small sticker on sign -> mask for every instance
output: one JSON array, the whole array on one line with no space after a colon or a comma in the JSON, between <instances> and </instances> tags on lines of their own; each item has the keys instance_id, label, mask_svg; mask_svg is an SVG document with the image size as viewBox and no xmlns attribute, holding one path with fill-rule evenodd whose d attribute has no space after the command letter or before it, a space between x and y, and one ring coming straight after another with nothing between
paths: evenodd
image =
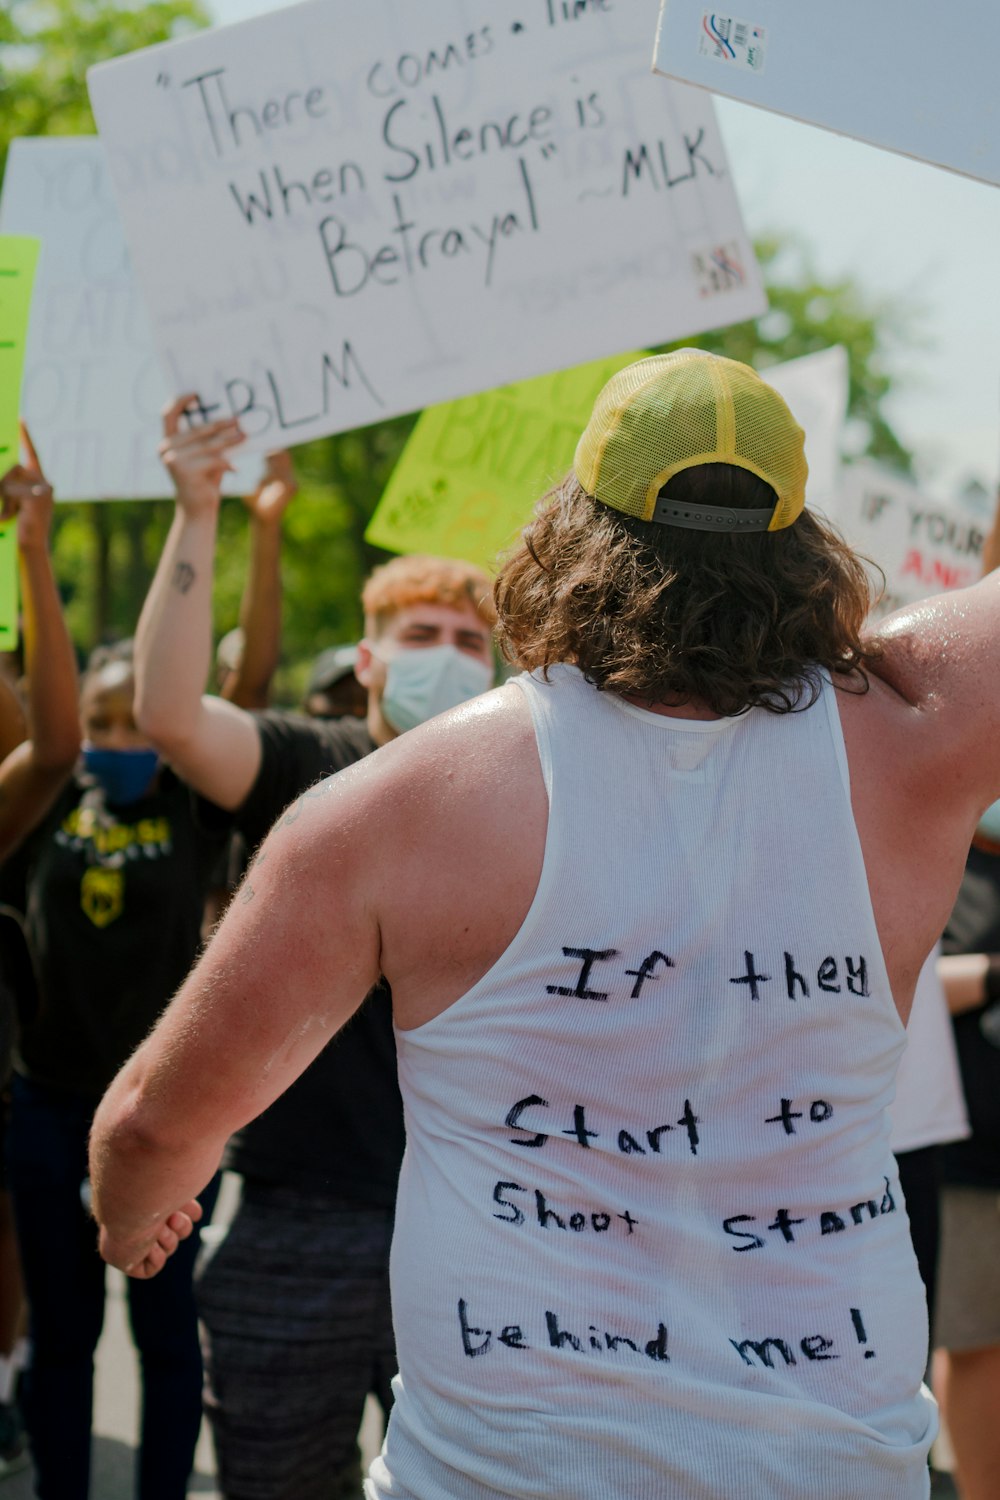
<instances>
[{"instance_id":1,"label":"small sticker on sign","mask_svg":"<svg viewBox=\"0 0 1000 1500\"><path fill-rule=\"evenodd\" d=\"M764 28L733 17L707 12L703 16L701 28L699 51L701 55L710 56L728 64L755 72L762 72L764 67L766 33Z\"/></svg>"},{"instance_id":2,"label":"small sticker on sign","mask_svg":"<svg viewBox=\"0 0 1000 1500\"><path fill-rule=\"evenodd\" d=\"M744 286L746 281L746 272L740 258L739 247L734 240L702 251L692 252L692 266L701 298L707 298Z\"/></svg>"}]
</instances>

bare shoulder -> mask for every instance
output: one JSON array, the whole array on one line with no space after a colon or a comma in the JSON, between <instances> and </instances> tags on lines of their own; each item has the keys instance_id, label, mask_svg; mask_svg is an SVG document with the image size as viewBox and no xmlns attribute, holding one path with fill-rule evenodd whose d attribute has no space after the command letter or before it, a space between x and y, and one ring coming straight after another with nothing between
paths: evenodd
<instances>
[{"instance_id":1,"label":"bare shoulder","mask_svg":"<svg viewBox=\"0 0 1000 1500\"><path fill-rule=\"evenodd\" d=\"M874 723L882 721L893 748L897 742L908 768L917 779L923 774L937 780L936 799L974 817L1000 795L1000 759L995 752L1000 729L1000 575L997 571L973 587L937 597L889 617L874 635L881 652L872 681L880 688L869 709L861 711Z\"/></svg>"},{"instance_id":2,"label":"bare shoulder","mask_svg":"<svg viewBox=\"0 0 1000 1500\"><path fill-rule=\"evenodd\" d=\"M1000 793L1000 757L996 753L1000 722L1000 581L993 577L968 590L932 600L888 618L874 637L881 651L870 672L867 692L859 682L847 682L837 696L850 773L851 797L881 941L897 1000L904 1016L920 965L950 913L978 816Z\"/></svg>"},{"instance_id":3,"label":"bare shoulder","mask_svg":"<svg viewBox=\"0 0 1000 1500\"><path fill-rule=\"evenodd\" d=\"M379 751L370 766L378 772L393 811L416 810L430 797L435 805L471 789L486 799L494 791L501 792L536 768L535 741L530 712L523 692L510 683L485 694L413 730Z\"/></svg>"},{"instance_id":4,"label":"bare shoulder","mask_svg":"<svg viewBox=\"0 0 1000 1500\"><path fill-rule=\"evenodd\" d=\"M287 827L289 841L303 856L311 845L328 881L336 884L350 869L352 881L366 880L389 902L401 882L425 880L425 890L434 886L438 866L461 874L466 865L493 860L513 825L522 825L540 817L543 843L546 800L529 707L520 689L510 685L494 690L411 731L305 792L279 821L275 832Z\"/></svg>"},{"instance_id":5,"label":"bare shoulder","mask_svg":"<svg viewBox=\"0 0 1000 1500\"><path fill-rule=\"evenodd\" d=\"M364 798L370 812L361 832L366 843L365 878L379 931L382 972L391 983L396 1023L405 1029L427 1020L468 990L507 948L531 906L543 863L547 822L547 801L529 707L521 690L509 684L404 735L356 769L367 781Z\"/></svg>"},{"instance_id":6,"label":"bare shoulder","mask_svg":"<svg viewBox=\"0 0 1000 1500\"><path fill-rule=\"evenodd\" d=\"M1000 569L972 587L940 595L887 617L872 635L882 654L875 672L907 702L928 714L975 702L982 686L982 671L995 668L1000 660Z\"/></svg>"}]
</instances>

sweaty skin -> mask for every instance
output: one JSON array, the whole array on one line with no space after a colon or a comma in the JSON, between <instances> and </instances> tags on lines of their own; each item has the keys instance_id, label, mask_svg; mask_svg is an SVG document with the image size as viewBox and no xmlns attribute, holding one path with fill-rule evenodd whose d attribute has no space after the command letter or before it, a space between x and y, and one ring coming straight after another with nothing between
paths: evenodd
<instances>
[{"instance_id":1,"label":"sweaty skin","mask_svg":"<svg viewBox=\"0 0 1000 1500\"><path fill-rule=\"evenodd\" d=\"M187 1206L214 1172L227 1137L266 1107L313 1060L332 1030L346 1022L381 973L391 983L396 1022L403 1030L423 1024L465 993L505 951L527 913L539 878L546 830L546 798L528 708L518 688L504 687L406 735L308 793L277 824L206 954L154 1031L116 1079L98 1112L93 1135L92 1177L105 1257L134 1274L154 1274L186 1225ZM895 615L881 630L886 652L867 694L844 686L838 693L851 776L852 796L881 943L900 1016L907 1019L917 972L951 909L976 819L1000 793L1000 695L994 689L999 664L1000 580L994 576L969 589ZM314 1024L320 996L327 1027Z\"/></svg>"}]
</instances>

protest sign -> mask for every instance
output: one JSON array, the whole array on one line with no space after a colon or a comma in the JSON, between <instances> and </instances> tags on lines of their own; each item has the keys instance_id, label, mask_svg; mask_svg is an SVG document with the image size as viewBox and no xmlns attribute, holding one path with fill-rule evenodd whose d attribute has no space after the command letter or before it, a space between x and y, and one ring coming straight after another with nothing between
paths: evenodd
<instances>
[{"instance_id":1,"label":"protest sign","mask_svg":"<svg viewBox=\"0 0 1000 1500\"><path fill-rule=\"evenodd\" d=\"M811 508L826 511L835 504L839 486L841 449L849 395L849 375L847 350L838 345L762 370L761 374L784 398L805 434L805 451L808 464L807 502Z\"/></svg>"},{"instance_id":2,"label":"protest sign","mask_svg":"<svg viewBox=\"0 0 1000 1500\"><path fill-rule=\"evenodd\" d=\"M23 365L33 280L38 253L38 241L30 238L0 235L0 474L19 462L19 407ZM14 649L18 638L18 578L15 521L0 525L0 650Z\"/></svg>"},{"instance_id":3,"label":"protest sign","mask_svg":"<svg viewBox=\"0 0 1000 1500\"><path fill-rule=\"evenodd\" d=\"M699 91L667 88L648 71L653 27L648 0L570 6L529 0L503 20L486 0L428 0L419 7L311 0L305 4L117 59L90 70L90 89L132 256L173 389L199 391L202 415L235 411L257 449L300 441L651 342L661 342L756 315L765 305L758 269L745 234L710 100Z\"/></svg>"},{"instance_id":4,"label":"protest sign","mask_svg":"<svg viewBox=\"0 0 1000 1500\"><path fill-rule=\"evenodd\" d=\"M577 442L600 390L612 374L643 355L633 352L427 409L421 414L366 532L367 541L397 552L422 551L470 560L490 568L529 519L536 500L571 467ZM847 353L839 346L764 370L762 375L782 393L806 434L810 503L829 503L836 490L841 435L847 400Z\"/></svg>"},{"instance_id":5,"label":"protest sign","mask_svg":"<svg viewBox=\"0 0 1000 1500\"><path fill-rule=\"evenodd\" d=\"M59 500L155 498L171 494L170 481L157 457L161 408L175 392L168 386L154 345L148 316L132 271L102 145L97 137L15 139L8 154L0 203L0 232L35 235L42 241L25 360L21 408ZM251 481L256 463L227 478L227 487L239 488Z\"/></svg>"},{"instance_id":6,"label":"protest sign","mask_svg":"<svg viewBox=\"0 0 1000 1500\"><path fill-rule=\"evenodd\" d=\"M926 497L915 485L886 471L868 460L845 467L836 504L828 513L856 551L875 562L885 575L885 592L877 610L881 615L941 592L970 585L981 578L985 528L958 509Z\"/></svg>"},{"instance_id":7,"label":"protest sign","mask_svg":"<svg viewBox=\"0 0 1000 1500\"><path fill-rule=\"evenodd\" d=\"M539 496L569 470L578 440L599 391L612 375L641 355L628 354L540 377L426 409L420 416L365 534L367 541L400 553L417 551L469 560L489 568L525 525Z\"/></svg>"},{"instance_id":8,"label":"protest sign","mask_svg":"<svg viewBox=\"0 0 1000 1500\"><path fill-rule=\"evenodd\" d=\"M654 63L658 73L988 182L1000 183L1000 139L995 114L996 66L990 41L996 29L996 0L966 0L947 7L924 0L837 0L741 0L739 14L712 11L700 0L662 0Z\"/></svg>"}]
</instances>

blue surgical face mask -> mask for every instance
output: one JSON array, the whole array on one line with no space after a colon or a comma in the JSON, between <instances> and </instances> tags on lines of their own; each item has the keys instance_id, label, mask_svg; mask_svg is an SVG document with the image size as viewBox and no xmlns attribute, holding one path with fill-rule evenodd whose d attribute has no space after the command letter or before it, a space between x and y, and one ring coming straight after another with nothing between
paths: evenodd
<instances>
[{"instance_id":1,"label":"blue surgical face mask","mask_svg":"<svg viewBox=\"0 0 1000 1500\"><path fill-rule=\"evenodd\" d=\"M403 733L489 689L493 681L493 671L488 665L451 645L433 647L401 649L387 659L387 676L381 702L383 715L392 728Z\"/></svg>"},{"instance_id":2,"label":"blue surgical face mask","mask_svg":"<svg viewBox=\"0 0 1000 1500\"><path fill-rule=\"evenodd\" d=\"M983 837L993 843L1000 845L1000 800L989 807L979 820L976 831Z\"/></svg>"},{"instance_id":3,"label":"blue surgical face mask","mask_svg":"<svg viewBox=\"0 0 1000 1500\"><path fill-rule=\"evenodd\" d=\"M100 783L109 802L121 806L138 800L147 792L159 766L159 756L153 748L115 749L101 749L85 743L81 752L85 770Z\"/></svg>"}]
</instances>

